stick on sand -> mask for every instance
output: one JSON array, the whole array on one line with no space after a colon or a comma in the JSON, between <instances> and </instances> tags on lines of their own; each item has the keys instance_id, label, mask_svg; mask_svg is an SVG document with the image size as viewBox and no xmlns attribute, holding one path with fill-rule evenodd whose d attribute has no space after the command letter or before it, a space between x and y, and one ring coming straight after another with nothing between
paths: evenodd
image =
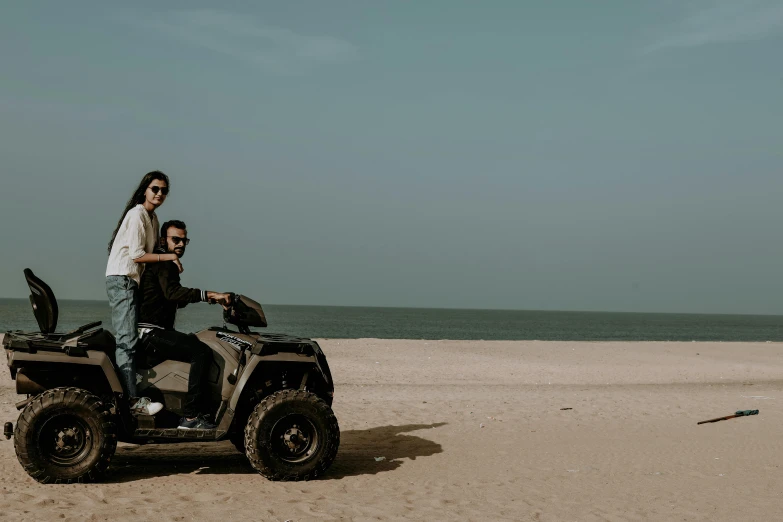
<instances>
[{"instance_id":1,"label":"stick on sand","mask_svg":"<svg viewBox=\"0 0 783 522\"><path fill-rule=\"evenodd\" d=\"M697 422L698 425L706 423L711 423L719 421L726 420L738 417L756 415L759 413L759 410L744 410L740 411L736 411L734 415L731 415L717 418L703 421Z\"/></svg>"}]
</instances>

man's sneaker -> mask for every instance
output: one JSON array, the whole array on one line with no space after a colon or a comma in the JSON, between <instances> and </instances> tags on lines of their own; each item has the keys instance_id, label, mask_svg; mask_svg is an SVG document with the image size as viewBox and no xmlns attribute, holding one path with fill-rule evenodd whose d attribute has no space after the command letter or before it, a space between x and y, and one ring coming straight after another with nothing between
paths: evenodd
<instances>
[{"instance_id":1,"label":"man's sneaker","mask_svg":"<svg viewBox=\"0 0 783 522\"><path fill-rule=\"evenodd\" d=\"M163 404L158 402L151 402L149 398L144 397L135 399L135 403L131 399L132 405L130 409L133 415L155 415L163 409Z\"/></svg>"},{"instance_id":2,"label":"man's sneaker","mask_svg":"<svg viewBox=\"0 0 783 522\"><path fill-rule=\"evenodd\" d=\"M178 429L189 430L193 429L206 430L212 430L216 429L216 425L207 421L203 417L198 417L191 419L185 417L181 417Z\"/></svg>"}]
</instances>

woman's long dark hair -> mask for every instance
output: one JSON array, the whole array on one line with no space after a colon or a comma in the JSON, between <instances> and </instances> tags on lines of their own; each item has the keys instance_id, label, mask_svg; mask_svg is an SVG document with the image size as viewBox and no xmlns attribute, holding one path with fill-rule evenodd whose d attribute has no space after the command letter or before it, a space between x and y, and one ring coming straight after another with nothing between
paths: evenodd
<instances>
[{"instance_id":1,"label":"woman's long dark hair","mask_svg":"<svg viewBox=\"0 0 783 522\"><path fill-rule=\"evenodd\" d=\"M167 175L159 171L153 171L146 174L143 178L132 196L128 201L108 244L108 252L110 253L115 239L119 229L128 211L137 205L145 202L145 193L150 184L155 180L164 181L170 190L170 182Z\"/></svg>"}]
</instances>

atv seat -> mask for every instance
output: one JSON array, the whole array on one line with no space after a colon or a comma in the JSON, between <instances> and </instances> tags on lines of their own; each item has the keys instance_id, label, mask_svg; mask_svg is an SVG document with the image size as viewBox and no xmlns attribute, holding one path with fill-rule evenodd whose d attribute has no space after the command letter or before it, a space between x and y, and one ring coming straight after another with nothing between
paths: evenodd
<instances>
[{"instance_id":1,"label":"atv seat","mask_svg":"<svg viewBox=\"0 0 783 522\"><path fill-rule=\"evenodd\" d=\"M29 298L37 322L41 333L46 338L52 340L63 340L72 338L101 325L100 321L91 323L81 326L76 329L66 333L55 333L57 325L59 310L57 301L51 288L42 280L35 275L28 267L23 271L31 293Z\"/></svg>"},{"instance_id":2,"label":"atv seat","mask_svg":"<svg viewBox=\"0 0 783 522\"><path fill-rule=\"evenodd\" d=\"M115 365L116 338L108 331L101 328L79 338L77 345L87 350L92 350L104 352Z\"/></svg>"},{"instance_id":3,"label":"atv seat","mask_svg":"<svg viewBox=\"0 0 783 522\"><path fill-rule=\"evenodd\" d=\"M34 315L38 323L41 333L46 334L50 334L55 331L58 319L58 305L55 297L50 287L42 280L35 276L29 268L24 268L24 274L31 292L29 298L33 309Z\"/></svg>"}]
</instances>

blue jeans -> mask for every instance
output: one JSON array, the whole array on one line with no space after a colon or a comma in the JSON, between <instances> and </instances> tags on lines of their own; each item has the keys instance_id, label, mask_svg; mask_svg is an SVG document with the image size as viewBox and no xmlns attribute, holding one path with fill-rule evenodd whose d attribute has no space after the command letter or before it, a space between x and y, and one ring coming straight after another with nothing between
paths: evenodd
<instances>
[{"instance_id":1,"label":"blue jeans","mask_svg":"<svg viewBox=\"0 0 783 522\"><path fill-rule=\"evenodd\" d=\"M115 331L116 341L116 364L120 373L120 380L129 398L137 397L136 380L136 354L139 344L138 326L139 308L139 288L136 281L127 276L120 276L112 275L106 277L106 285L112 316L112 324Z\"/></svg>"}]
</instances>

